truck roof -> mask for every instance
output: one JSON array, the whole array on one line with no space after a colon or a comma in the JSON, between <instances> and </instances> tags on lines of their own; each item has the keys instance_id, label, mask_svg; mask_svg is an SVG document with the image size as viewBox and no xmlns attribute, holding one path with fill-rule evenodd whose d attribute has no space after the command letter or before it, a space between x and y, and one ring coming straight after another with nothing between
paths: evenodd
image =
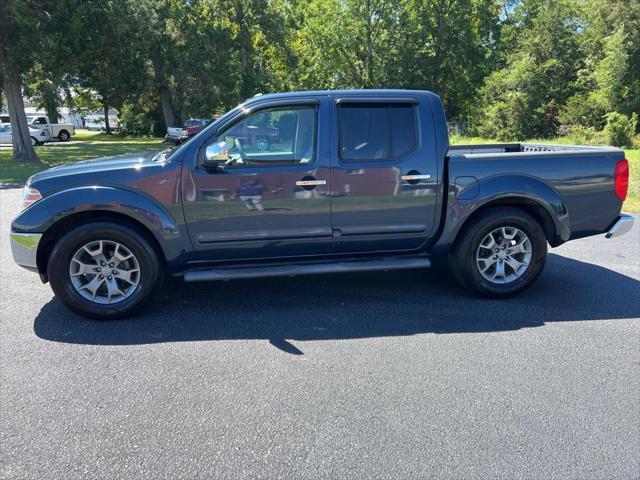
<instances>
[{"instance_id":1,"label":"truck roof","mask_svg":"<svg viewBox=\"0 0 640 480\"><path fill-rule=\"evenodd\" d=\"M338 96L350 96L354 95L361 96L388 96L411 95L421 95L437 97L435 93L425 90L391 89L337 89L335 90L321 90L299 91L265 94L259 94L246 100L243 104L250 104L256 101L261 101L289 97L335 95Z\"/></svg>"}]
</instances>

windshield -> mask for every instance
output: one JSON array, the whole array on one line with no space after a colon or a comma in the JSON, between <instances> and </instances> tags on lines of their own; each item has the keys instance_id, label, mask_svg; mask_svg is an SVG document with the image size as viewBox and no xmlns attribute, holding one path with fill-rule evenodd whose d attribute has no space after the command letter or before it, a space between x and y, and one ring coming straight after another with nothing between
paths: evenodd
<instances>
[{"instance_id":1,"label":"windshield","mask_svg":"<svg viewBox=\"0 0 640 480\"><path fill-rule=\"evenodd\" d=\"M187 120L185 123L186 128L187 127L194 126L199 126L203 124L203 121L199 120Z\"/></svg>"}]
</instances>

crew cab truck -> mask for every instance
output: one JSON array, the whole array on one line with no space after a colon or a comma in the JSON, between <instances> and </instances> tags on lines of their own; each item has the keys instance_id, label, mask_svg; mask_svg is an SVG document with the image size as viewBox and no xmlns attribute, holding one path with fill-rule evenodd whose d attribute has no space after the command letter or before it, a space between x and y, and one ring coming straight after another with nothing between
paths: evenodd
<instances>
[{"instance_id":1,"label":"crew cab truck","mask_svg":"<svg viewBox=\"0 0 640 480\"><path fill-rule=\"evenodd\" d=\"M13 220L10 233L14 259L19 264L38 273L65 305L84 316L106 319L129 315L149 300L167 274L182 276L186 282L338 272L426 268L434 255L448 255L453 272L463 286L481 295L501 298L522 291L538 278L545 264L548 245L557 246L572 239L599 234L612 238L628 232L634 218L620 213L627 192L628 165L621 150L614 148L521 144L449 146L445 113L438 95L425 91L383 90L356 90L283 93L258 96L230 111L182 146L153 153L128 155L61 166L34 175L24 188L23 209ZM278 126L278 140L266 148L248 140L245 132L250 125Z\"/></svg>"}]
</instances>

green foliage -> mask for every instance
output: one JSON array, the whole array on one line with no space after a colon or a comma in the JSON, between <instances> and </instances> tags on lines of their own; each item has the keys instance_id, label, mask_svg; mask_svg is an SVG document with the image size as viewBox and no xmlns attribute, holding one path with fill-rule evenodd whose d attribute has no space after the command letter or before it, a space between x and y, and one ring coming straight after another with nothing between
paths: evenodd
<instances>
[{"instance_id":1,"label":"green foliage","mask_svg":"<svg viewBox=\"0 0 640 480\"><path fill-rule=\"evenodd\" d=\"M488 76L480 93L480 106L475 113L479 134L507 140L556 136L559 125L559 110L571 94L580 64L578 50L576 10L571 2L564 0L525 0L518 5L504 28L507 41L511 44L511 50L505 56L505 66Z\"/></svg>"},{"instance_id":2,"label":"green foliage","mask_svg":"<svg viewBox=\"0 0 640 480\"><path fill-rule=\"evenodd\" d=\"M148 98L142 97L134 103L129 102L124 104L119 113L120 130L123 135L160 137L164 135L165 131L159 104Z\"/></svg>"},{"instance_id":3,"label":"green foliage","mask_svg":"<svg viewBox=\"0 0 640 480\"><path fill-rule=\"evenodd\" d=\"M559 117L560 123L565 126L577 126L589 128L597 130L602 130L606 122L607 107L604 105L600 95L595 92L589 92L587 93L577 93L569 98Z\"/></svg>"},{"instance_id":4,"label":"green foliage","mask_svg":"<svg viewBox=\"0 0 640 480\"><path fill-rule=\"evenodd\" d=\"M610 113L618 112L627 116L640 111L640 0L448 0L4 0L0 17L0 28L9 16L21 20L7 25L0 32L11 32L10 55L21 69L25 94L49 112L66 103L84 114L109 107L119 110L123 129L135 135L157 134L189 117L207 117L222 112L254 94L299 89L346 88L412 88L433 90L442 97L449 118L473 125L475 133L505 140L548 138L567 131L579 138L601 135Z\"/></svg>"},{"instance_id":5,"label":"green foliage","mask_svg":"<svg viewBox=\"0 0 640 480\"><path fill-rule=\"evenodd\" d=\"M630 147L633 143L633 137L638 120L638 116L635 112L630 118L621 113L614 112L607 114L607 122L604 131L605 136L608 144L619 147Z\"/></svg>"}]
</instances>

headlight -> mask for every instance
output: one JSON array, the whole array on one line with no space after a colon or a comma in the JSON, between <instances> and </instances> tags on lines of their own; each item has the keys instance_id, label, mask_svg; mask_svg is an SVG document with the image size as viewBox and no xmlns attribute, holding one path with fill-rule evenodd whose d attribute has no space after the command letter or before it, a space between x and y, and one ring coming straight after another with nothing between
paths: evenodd
<instances>
[{"instance_id":1,"label":"headlight","mask_svg":"<svg viewBox=\"0 0 640 480\"><path fill-rule=\"evenodd\" d=\"M189 131L185 129L183 130L181 130L181 137L188 137L189 135Z\"/></svg>"},{"instance_id":2,"label":"headlight","mask_svg":"<svg viewBox=\"0 0 640 480\"><path fill-rule=\"evenodd\" d=\"M42 196L38 190L29 186L25 186L23 190L21 204L21 209L24 209L36 202L42 198Z\"/></svg>"}]
</instances>

